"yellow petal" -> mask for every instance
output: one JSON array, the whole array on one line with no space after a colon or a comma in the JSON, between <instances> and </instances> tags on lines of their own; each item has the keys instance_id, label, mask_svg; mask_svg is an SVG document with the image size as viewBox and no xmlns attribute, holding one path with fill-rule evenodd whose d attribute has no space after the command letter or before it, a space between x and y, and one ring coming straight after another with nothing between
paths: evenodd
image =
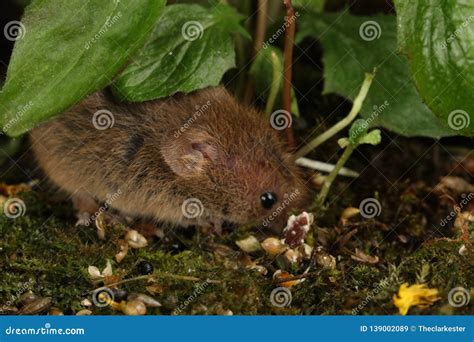
<instances>
[{"instance_id":1,"label":"yellow petal","mask_svg":"<svg viewBox=\"0 0 474 342\"><path fill-rule=\"evenodd\" d=\"M431 305L436 301L440 299L438 296L438 290L429 288L424 284L416 284L409 286L408 283L404 283L399 287L398 295L394 295L393 300L394 305L398 308L401 315L406 315L408 312L411 306L416 306L421 308L425 308Z\"/></svg>"}]
</instances>

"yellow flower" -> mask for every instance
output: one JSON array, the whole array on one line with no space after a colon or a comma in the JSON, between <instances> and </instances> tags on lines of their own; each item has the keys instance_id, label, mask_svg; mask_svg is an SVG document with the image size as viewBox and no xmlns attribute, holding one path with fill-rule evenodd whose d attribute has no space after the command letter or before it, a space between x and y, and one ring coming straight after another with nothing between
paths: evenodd
<instances>
[{"instance_id":1,"label":"yellow flower","mask_svg":"<svg viewBox=\"0 0 474 342\"><path fill-rule=\"evenodd\" d=\"M393 300L395 306L399 308L400 315L406 315L411 306L417 306L421 308L427 307L431 305L436 301L440 299L438 296L438 290L429 288L424 284L415 284L409 287L407 282L400 286L399 290L398 295L394 295Z\"/></svg>"}]
</instances>

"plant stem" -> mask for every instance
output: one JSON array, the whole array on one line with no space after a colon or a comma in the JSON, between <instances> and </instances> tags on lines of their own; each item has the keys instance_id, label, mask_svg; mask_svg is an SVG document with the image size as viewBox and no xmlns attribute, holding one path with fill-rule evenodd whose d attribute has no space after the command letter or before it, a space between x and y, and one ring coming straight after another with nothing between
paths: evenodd
<instances>
[{"instance_id":1,"label":"plant stem","mask_svg":"<svg viewBox=\"0 0 474 342\"><path fill-rule=\"evenodd\" d=\"M282 101L283 109L290 113L291 113L292 80L293 51L296 26L296 18L294 9L291 0L283 0L286 10L285 25L286 29L285 33L284 52L284 64L283 97ZM291 125L285 129L288 145L291 150L295 149L295 144L293 131Z\"/></svg>"},{"instance_id":2,"label":"plant stem","mask_svg":"<svg viewBox=\"0 0 474 342\"><path fill-rule=\"evenodd\" d=\"M298 151L297 151L295 155L296 159L304 156L339 132L346 127L355 119L358 114L367 95L375 75L375 69L373 73L366 73L364 81L360 89L359 93L355 99L351 110L347 116L330 128L315 138L310 142Z\"/></svg>"},{"instance_id":3,"label":"plant stem","mask_svg":"<svg viewBox=\"0 0 474 342\"><path fill-rule=\"evenodd\" d=\"M327 196L331 186L336 177L341 169L347 161L355 149L354 145L348 145L345 149L343 153L336 164L335 167L327 177L324 182L323 186L316 200L317 206L322 206Z\"/></svg>"},{"instance_id":4,"label":"plant stem","mask_svg":"<svg viewBox=\"0 0 474 342\"><path fill-rule=\"evenodd\" d=\"M275 52L271 52L271 60L273 68L272 69L272 81L270 90L266 104L265 112L268 116L272 112L278 94L280 89L282 77L282 66Z\"/></svg>"},{"instance_id":5,"label":"plant stem","mask_svg":"<svg viewBox=\"0 0 474 342\"><path fill-rule=\"evenodd\" d=\"M255 31L253 47L252 52L252 60L257 56L263 45L266 34L267 25L268 7L268 0L258 0L257 5L257 19ZM253 85L250 77L248 76L244 91L244 103L249 104L251 101L253 93Z\"/></svg>"}]
</instances>

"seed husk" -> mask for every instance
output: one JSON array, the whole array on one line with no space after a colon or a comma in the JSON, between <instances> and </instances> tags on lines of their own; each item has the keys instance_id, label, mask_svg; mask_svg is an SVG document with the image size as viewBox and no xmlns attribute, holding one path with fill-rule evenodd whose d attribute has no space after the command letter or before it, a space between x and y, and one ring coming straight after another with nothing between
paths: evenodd
<instances>
[{"instance_id":1,"label":"seed husk","mask_svg":"<svg viewBox=\"0 0 474 342\"><path fill-rule=\"evenodd\" d=\"M284 253L288 248L289 247L282 242L282 241L277 238L273 237L269 237L262 242L261 245L265 252L271 256L276 256L276 255Z\"/></svg>"},{"instance_id":2,"label":"seed husk","mask_svg":"<svg viewBox=\"0 0 474 342\"><path fill-rule=\"evenodd\" d=\"M131 301L134 300L138 300L145 304L148 307L160 307L162 306L160 302L149 296L144 294L139 294L136 293L129 295L128 299Z\"/></svg>"},{"instance_id":3,"label":"seed husk","mask_svg":"<svg viewBox=\"0 0 474 342\"><path fill-rule=\"evenodd\" d=\"M127 315L145 315L147 310L146 309L146 305L141 301L137 299L133 299L133 300L125 302L126 303L122 305L122 312Z\"/></svg>"},{"instance_id":4,"label":"seed husk","mask_svg":"<svg viewBox=\"0 0 474 342\"><path fill-rule=\"evenodd\" d=\"M29 291L23 294L19 297L19 301L20 305L25 305L29 303L38 298L32 291Z\"/></svg>"},{"instance_id":5,"label":"seed husk","mask_svg":"<svg viewBox=\"0 0 474 342\"><path fill-rule=\"evenodd\" d=\"M83 309L79 311L76 314L76 316L82 316L91 315L92 313L92 311L87 309Z\"/></svg>"},{"instance_id":6,"label":"seed husk","mask_svg":"<svg viewBox=\"0 0 474 342\"><path fill-rule=\"evenodd\" d=\"M52 299L49 297L45 297L43 298L37 298L26 304L22 307L19 313L19 314L30 315L37 314L45 311L49 309L52 303Z\"/></svg>"},{"instance_id":7,"label":"seed husk","mask_svg":"<svg viewBox=\"0 0 474 342\"><path fill-rule=\"evenodd\" d=\"M239 248L243 251L247 253L252 253L261 250L261 246L255 236L250 236L246 238L235 242Z\"/></svg>"},{"instance_id":8,"label":"seed husk","mask_svg":"<svg viewBox=\"0 0 474 342\"><path fill-rule=\"evenodd\" d=\"M136 249L146 247L148 244L146 238L135 230L129 230L125 236L125 239L130 247Z\"/></svg>"}]
</instances>

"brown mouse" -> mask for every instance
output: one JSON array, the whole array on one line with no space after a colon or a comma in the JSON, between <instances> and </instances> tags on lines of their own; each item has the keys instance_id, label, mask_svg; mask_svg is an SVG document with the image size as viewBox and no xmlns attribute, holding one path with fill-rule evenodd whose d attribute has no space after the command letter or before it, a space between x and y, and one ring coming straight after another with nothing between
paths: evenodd
<instances>
[{"instance_id":1,"label":"brown mouse","mask_svg":"<svg viewBox=\"0 0 474 342\"><path fill-rule=\"evenodd\" d=\"M181 226L229 223L241 224L252 223L261 226L283 228L290 208L301 208L308 198L308 190L277 131L271 127L269 119L262 113L238 103L224 87L213 87L187 94L179 94L169 98L136 104L120 103L104 92L95 93L60 116L35 128L30 135L34 153L41 167L51 181L71 195L74 201L106 202L125 216L146 218Z\"/></svg>"}]
</instances>

